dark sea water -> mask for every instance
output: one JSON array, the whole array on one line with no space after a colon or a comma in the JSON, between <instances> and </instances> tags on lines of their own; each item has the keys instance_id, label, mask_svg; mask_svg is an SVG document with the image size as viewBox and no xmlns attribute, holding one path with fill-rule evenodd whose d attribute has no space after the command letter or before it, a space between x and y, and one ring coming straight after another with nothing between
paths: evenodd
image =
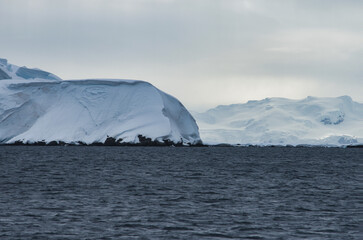
<instances>
[{"instance_id":1,"label":"dark sea water","mask_svg":"<svg viewBox=\"0 0 363 240\"><path fill-rule=\"evenodd\" d=\"M210 148L138 147L77 147L1 146L0 151L0 239L335 239L362 239L362 171L363 149L314 148L242 148L216 147Z\"/></svg>"}]
</instances>

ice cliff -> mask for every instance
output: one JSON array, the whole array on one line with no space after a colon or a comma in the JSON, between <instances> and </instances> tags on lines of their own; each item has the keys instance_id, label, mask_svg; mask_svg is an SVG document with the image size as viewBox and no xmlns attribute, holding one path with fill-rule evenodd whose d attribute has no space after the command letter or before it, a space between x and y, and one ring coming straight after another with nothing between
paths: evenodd
<instances>
[{"instance_id":1,"label":"ice cliff","mask_svg":"<svg viewBox=\"0 0 363 240\"><path fill-rule=\"evenodd\" d=\"M26 143L45 142L86 143L105 142L107 138L112 138L119 142L128 143L137 143L146 139L159 142L170 142L186 144L197 144L201 142L199 136L198 127L194 119L182 104L175 98L163 92L147 82L140 81L111 79L63 80L53 74L42 70L16 66L8 63L6 59L0 59L0 143L7 143L22 142Z\"/></svg>"}]
</instances>

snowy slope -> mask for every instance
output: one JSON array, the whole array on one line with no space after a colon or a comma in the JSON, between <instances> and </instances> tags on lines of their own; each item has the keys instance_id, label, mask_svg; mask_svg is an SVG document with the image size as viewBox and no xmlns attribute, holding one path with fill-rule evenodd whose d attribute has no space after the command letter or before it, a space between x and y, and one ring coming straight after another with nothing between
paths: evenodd
<instances>
[{"instance_id":1,"label":"snowy slope","mask_svg":"<svg viewBox=\"0 0 363 240\"><path fill-rule=\"evenodd\" d=\"M236 104L216 107L203 113L195 113L193 114L200 128L201 137L204 143L214 144L218 143L241 144L266 145L297 145L301 144L316 145L336 145L338 146L363 143L363 104L355 102L348 96L343 96L336 98L322 98L308 97L302 100L293 100L281 98L268 98L258 101L250 101L244 104Z\"/></svg>"},{"instance_id":2,"label":"snowy slope","mask_svg":"<svg viewBox=\"0 0 363 240\"><path fill-rule=\"evenodd\" d=\"M23 67L21 67L11 64L8 63L7 59L4 59L0 58L0 80L7 79L38 79L57 80L61 80L59 77L51 73L38 69Z\"/></svg>"},{"instance_id":3,"label":"snowy slope","mask_svg":"<svg viewBox=\"0 0 363 240\"><path fill-rule=\"evenodd\" d=\"M35 79L15 77L11 79L4 79L0 81L0 143L12 143L19 141L31 143L41 141L49 142L54 141L62 141L68 143L82 142L89 144L95 142L103 142L109 137L120 139L124 142L130 142L135 143L139 142L138 134L158 141L167 140L186 143L195 144L200 142L198 128L194 119L180 102L173 97L159 90L147 82L127 80L113 80L99 79L64 81L56 79L49 79L49 75L43 76L38 75Z\"/></svg>"}]
</instances>

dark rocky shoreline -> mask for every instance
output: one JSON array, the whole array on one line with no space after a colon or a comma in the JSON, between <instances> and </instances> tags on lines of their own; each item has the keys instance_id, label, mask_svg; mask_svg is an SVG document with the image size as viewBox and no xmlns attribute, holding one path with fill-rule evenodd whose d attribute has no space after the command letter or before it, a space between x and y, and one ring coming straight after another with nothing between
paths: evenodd
<instances>
[{"instance_id":1,"label":"dark rocky shoreline","mask_svg":"<svg viewBox=\"0 0 363 240\"><path fill-rule=\"evenodd\" d=\"M162 140L164 141L153 140L142 135L138 135L139 142L137 143L127 142L123 142L123 139L116 139L112 137L108 137L104 142L95 142L88 144L80 141L72 143L67 143L63 141L49 141L51 142L39 141L30 143L28 142L17 141L13 143L5 144L0 144L0 145L11 146L173 146L177 147L192 146L196 147L207 146L201 142L193 144L184 145L182 141L176 143L168 139Z\"/></svg>"},{"instance_id":2,"label":"dark rocky shoreline","mask_svg":"<svg viewBox=\"0 0 363 240\"><path fill-rule=\"evenodd\" d=\"M136 146L165 147L228 147L235 148L233 147L252 148L363 148L363 145L332 146L316 145L285 145L287 146L279 145L242 145L238 144L234 145L221 143L223 144L210 145L200 142L196 144L184 144L181 142L176 143L172 141L168 140L159 141L139 135L139 143L126 142L122 142L122 139L116 140L115 138L109 137L103 142L95 142L88 144L80 141L71 143L67 143L62 141L50 141L52 142L39 141L30 143L28 142L17 141L13 143L8 143L6 144L0 143L0 146L117 146L127 146L131 147Z\"/></svg>"}]
</instances>

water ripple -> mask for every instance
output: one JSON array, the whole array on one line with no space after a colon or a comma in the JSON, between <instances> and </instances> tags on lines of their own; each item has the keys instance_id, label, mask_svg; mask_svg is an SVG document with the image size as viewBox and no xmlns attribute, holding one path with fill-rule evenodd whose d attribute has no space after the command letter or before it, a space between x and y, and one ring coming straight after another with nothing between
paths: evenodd
<instances>
[{"instance_id":1,"label":"water ripple","mask_svg":"<svg viewBox=\"0 0 363 240\"><path fill-rule=\"evenodd\" d=\"M184 239L363 239L360 230L360 220L362 216L361 189L362 149L310 148L201 148L137 147L75 147L1 146L0 154L0 239Z\"/></svg>"}]
</instances>

